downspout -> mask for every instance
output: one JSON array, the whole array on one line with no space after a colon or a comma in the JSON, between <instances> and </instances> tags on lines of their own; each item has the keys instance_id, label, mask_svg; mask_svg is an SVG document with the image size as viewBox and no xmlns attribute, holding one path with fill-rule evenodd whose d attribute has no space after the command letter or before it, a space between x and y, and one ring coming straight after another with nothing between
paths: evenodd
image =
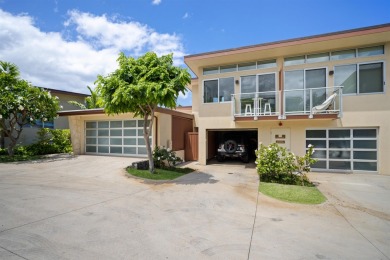
<instances>
[{"instance_id":1,"label":"downspout","mask_svg":"<svg viewBox=\"0 0 390 260\"><path fill-rule=\"evenodd\" d=\"M154 116L155 122L155 146L157 146L158 142L158 120L157 116Z\"/></svg>"}]
</instances>

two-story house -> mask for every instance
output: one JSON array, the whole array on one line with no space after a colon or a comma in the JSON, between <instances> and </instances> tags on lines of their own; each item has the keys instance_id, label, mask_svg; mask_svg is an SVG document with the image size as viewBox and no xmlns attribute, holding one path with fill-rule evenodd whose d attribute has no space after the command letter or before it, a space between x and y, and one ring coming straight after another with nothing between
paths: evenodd
<instances>
[{"instance_id":1,"label":"two-story house","mask_svg":"<svg viewBox=\"0 0 390 260\"><path fill-rule=\"evenodd\" d=\"M193 112L198 133L199 163L204 164L215 156L222 136L234 132L266 145L275 142L286 147L296 154L303 155L310 143L315 146L314 156L319 161L313 166L313 170L334 171L353 171L378 172L382 174L390 174L390 94L385 84L390 81L390 74L388 68L390 61L390 24L375 26L243 47L191 55L185 57L185 62L197 77L191 82Z\"/></svg>"}]
</instances>

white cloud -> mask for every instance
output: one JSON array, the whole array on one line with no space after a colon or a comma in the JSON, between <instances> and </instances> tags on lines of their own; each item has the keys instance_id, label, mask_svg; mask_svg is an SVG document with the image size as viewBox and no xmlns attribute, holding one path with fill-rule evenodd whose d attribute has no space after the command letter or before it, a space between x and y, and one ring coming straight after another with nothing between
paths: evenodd
<instances>
[{"instance_id":1,"label":"white cloud","mask_svg":"<svg viewBox=\"0 0 390 260\"><path fill-rule=\"evenodd\" d=\"M183 16L182 19L186 19L190 17L190 16L187 11Z\"/></svg>"},{"instance_id":2,"label":"white cloud","mask_svg":"<svg viewBox=\"0 0 390 260\"><path fill-rule=\"evenodd\" d=\"M159 55L173 52L175 64L179 65L183 63L182 59L185 54L180 38L174 34L161 34L148 26L134 21L117 21L113 19L109 19L106 15L98 16L77 11L68 12L69 18L64 25L68 32L75 35L74 40L68 40L59 32L44 32L34 25L34 19L26 14L20 15L13 15L0 9L0 60L14 63L19 67L22 77L39 86L87 93L86 85L92 86L98 74L106 75L114 70L117 66L116 61L118 53L123 50L127 55L138 56L149 50L154 51Z\"/></svg>"},{"instance_id":3,"label":"white cloud","mask_svg":"<svg viewBox=\"0 0 390 260\"><path fill-rule=\"evenodd\" d=\"M159 5L161 2L161 0L153 0L152 3L154 5Z\"/></svg>"}]
</instances>

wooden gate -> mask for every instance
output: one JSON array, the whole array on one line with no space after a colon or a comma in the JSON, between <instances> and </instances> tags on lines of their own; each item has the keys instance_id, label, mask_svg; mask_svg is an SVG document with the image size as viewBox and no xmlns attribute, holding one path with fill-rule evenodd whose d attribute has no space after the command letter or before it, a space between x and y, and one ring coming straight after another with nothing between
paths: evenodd
<instances>
[{"instance_id":1,"label":"wooden gate","mask_svg":"<svg viewBox=\"0 0 390 260\"><path fill-rule=\"evenodd\" d=\"M186 132L185 147L185 161L197 161L198 159L198 132L188 132L187 134Z\"/></svg>"}]
</instances>

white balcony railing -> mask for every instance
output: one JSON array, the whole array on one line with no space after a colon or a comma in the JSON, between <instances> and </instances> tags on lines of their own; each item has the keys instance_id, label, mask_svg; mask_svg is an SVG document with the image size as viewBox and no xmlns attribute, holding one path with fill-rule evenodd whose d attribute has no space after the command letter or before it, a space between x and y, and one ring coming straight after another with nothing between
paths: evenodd
<instances>
[{"instance_id":1,"label":"white balcony railing","mask_svg":"<svg viewBox=\"0 0 390 260\"><path fill-rule=\"evenodd\" d=\"M258 119L259 117L276 116L280 119L284 119L289 115L308 115L311 119L314 114L337 114L340 118L342 114L342 86L332 86L334 87L329 87L305 89L295 89L280 91L259 92L234 94L232 96L232 111L233 119L236 117L254 117L254 119Z\"/></svg>"}]
</instances>

